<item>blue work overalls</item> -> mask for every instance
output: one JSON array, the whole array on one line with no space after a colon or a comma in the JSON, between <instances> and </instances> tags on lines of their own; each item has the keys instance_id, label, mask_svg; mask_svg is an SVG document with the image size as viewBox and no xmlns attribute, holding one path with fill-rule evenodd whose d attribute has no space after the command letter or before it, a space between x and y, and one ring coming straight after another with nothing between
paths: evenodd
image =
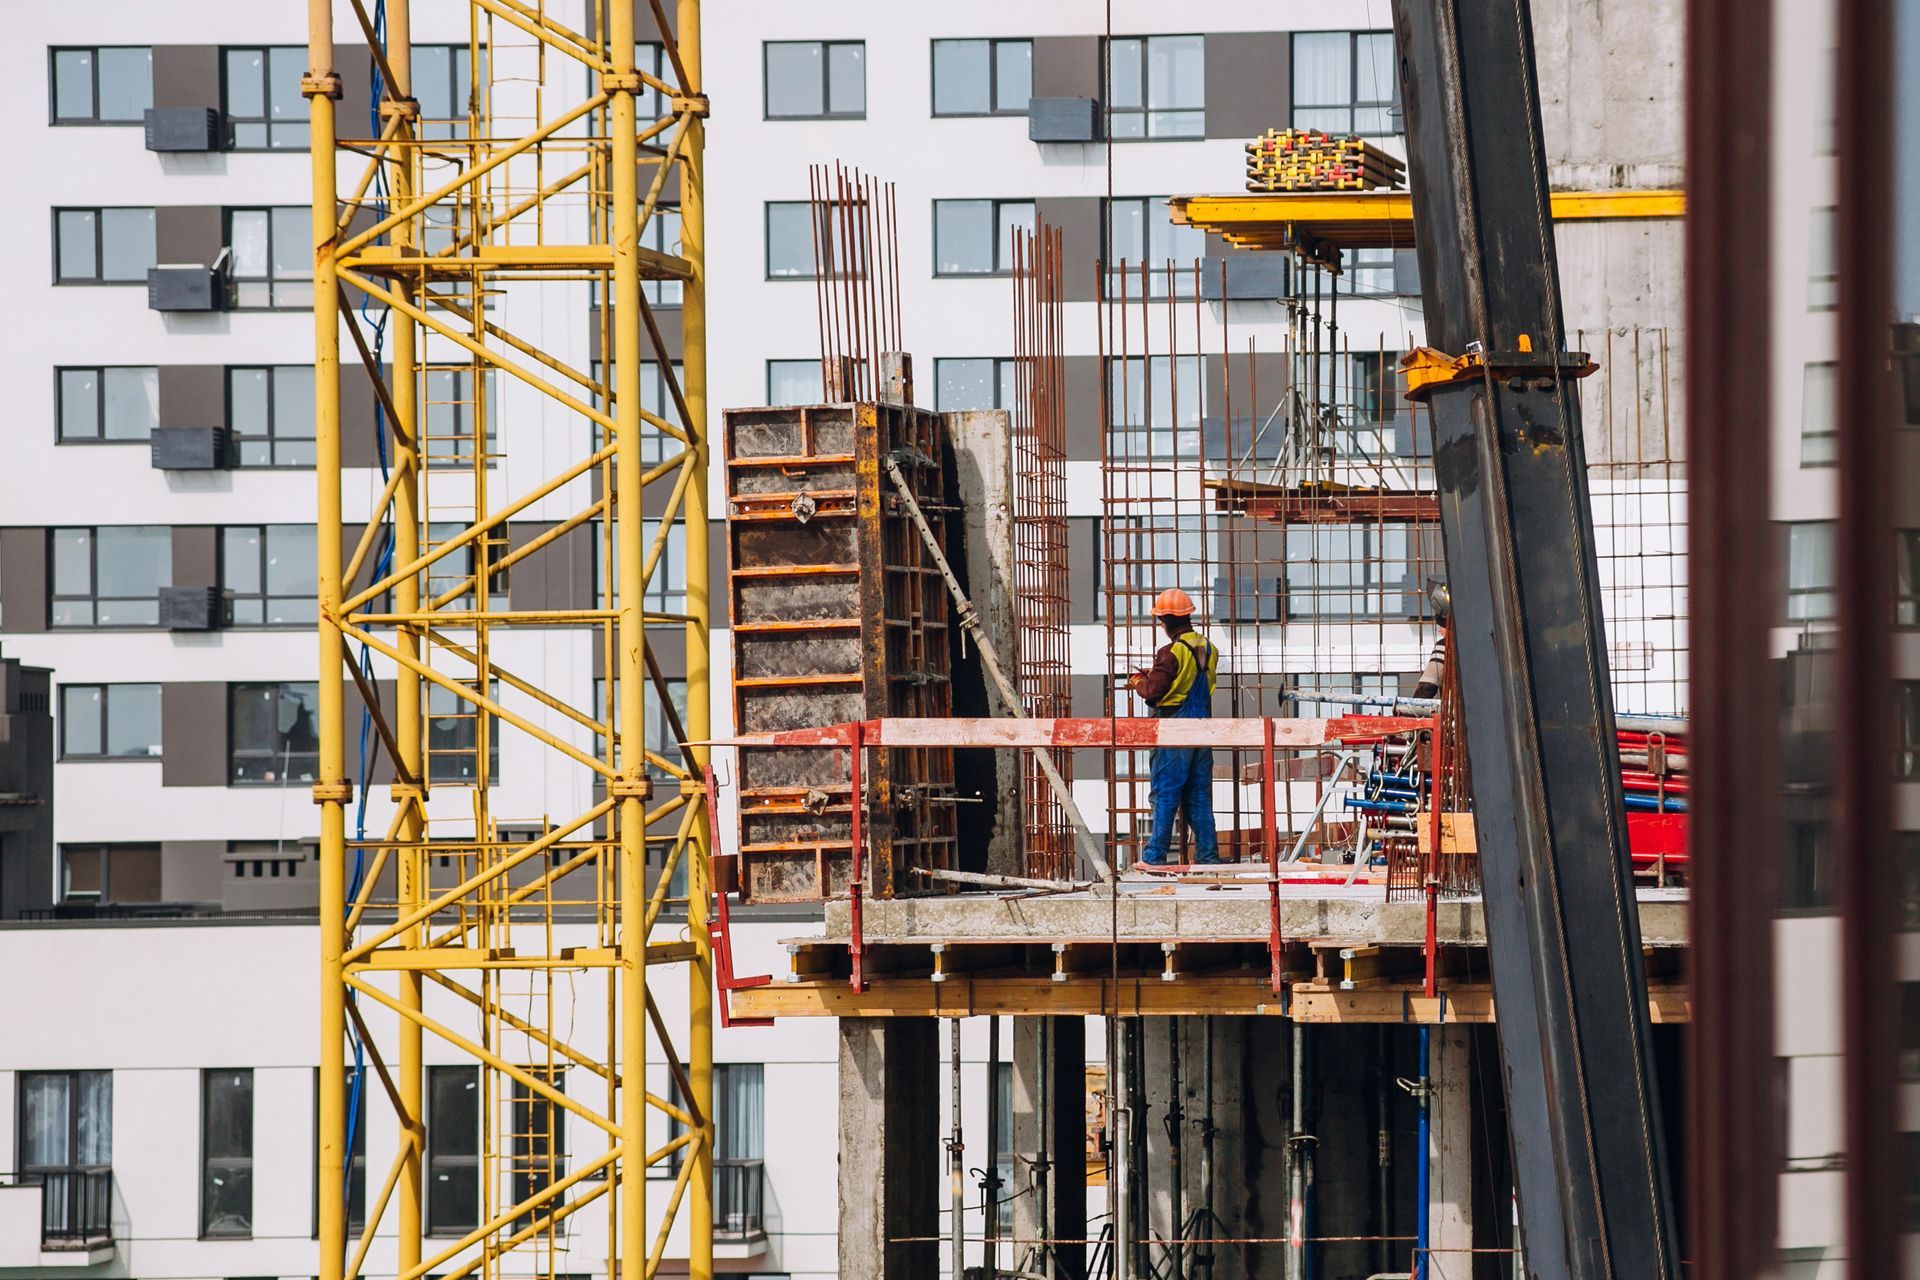
<instances>
[{"instance_id":1,"label":"blue work overalls","mask_svg":"<svg viewBox=\"0 0 1920 1280\"><path fill-rule=\"evenodd\" d=\"M1212 756L1210 747L1159 747L1153 751L1150 790L1152 810L1151 834L1142 859L1147 864L1165 864L1169 859L1176 814L1183 811L1192 837L1194 863L1218 863L1218 843L1211 800ZM1186 648L1192 656L1194 676L1176 707L1160 709L1158 714L1170 718L1210 718L1213 672L1218 656L1210 641L1190 630L1173 639L1172 644ZM1189 638L1199 641L1198 647L1189 643ZM1169 690L1169 698L1180 691Z\"/></svg>"}]
</instances>

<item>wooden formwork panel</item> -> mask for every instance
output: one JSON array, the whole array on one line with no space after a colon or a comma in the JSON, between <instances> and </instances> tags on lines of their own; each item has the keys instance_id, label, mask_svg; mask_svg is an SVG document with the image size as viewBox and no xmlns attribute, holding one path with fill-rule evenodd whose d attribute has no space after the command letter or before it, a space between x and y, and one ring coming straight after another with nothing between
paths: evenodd
<instances>
[{"instance_id":1,"label":"wooden formwork panel","mask_svg":"<svg viewBox=\"0 0 1920 1280\"><path fill-rule=\"evenodd\" d=\"M727 536L735 725L743 733L767 732L890 716L946 716L952 714L949 597L930 556L894 495L883 462L890 454L901 461L917 499L932 515L949 503L947 437L941 417L905 406L864 403L732 410L724 415L728 512ZM741 889L749 901L814 901L847 893L851 870L851 763L848 749L748 749L740 753L738 845ZM952 751L947 748L875 748L865 751L867 891L883 898L929 892L935 885L910 869L954 866L956 834Z\"/></svg>"}]
</instances>

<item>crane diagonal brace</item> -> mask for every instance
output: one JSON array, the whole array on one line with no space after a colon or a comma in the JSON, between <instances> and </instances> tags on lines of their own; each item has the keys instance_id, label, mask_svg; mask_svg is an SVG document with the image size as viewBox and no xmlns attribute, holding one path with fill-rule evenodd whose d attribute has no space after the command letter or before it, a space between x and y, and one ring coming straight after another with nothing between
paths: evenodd
<instances>
[{"instance_id":1,"label":"crane diagonal brace","mask_svg":"<svg viewBox=\"0 0 1920 1280\"><path fill-rule=\"evenodd\" d=\"M1454 641L1483 870L1483 896L1527 1272L1544 1280L1675 1280L1680 1265L1653 1065L1638 915L1628 855L1579 400L1573 382L1591 362L1565 348L1528 5L1465 0L1396 0L1394 10L1427 338L1437 350L1408 362L1431 408L1435 470L1455 623Z\"/></svg>"}]
</instances>

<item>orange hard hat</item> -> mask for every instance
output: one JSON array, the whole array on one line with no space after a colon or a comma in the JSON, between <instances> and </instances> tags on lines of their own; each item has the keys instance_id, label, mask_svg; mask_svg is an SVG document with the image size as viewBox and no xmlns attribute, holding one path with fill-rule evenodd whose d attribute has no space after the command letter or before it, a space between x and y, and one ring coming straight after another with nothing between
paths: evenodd
<instances>
[{"instance_id":1,"label":"orange hard hat","mask_svg":"<svg viewBox=\"0 0 1920 1280\"><path fill-rule=\"evenodd\" d=\"M1151 612L1154 617L1191 617L1195 611L1195 606L1190 596L1182 589L1175 587L1163 591L1155 598Z\"/></svg>"}]
</instances>

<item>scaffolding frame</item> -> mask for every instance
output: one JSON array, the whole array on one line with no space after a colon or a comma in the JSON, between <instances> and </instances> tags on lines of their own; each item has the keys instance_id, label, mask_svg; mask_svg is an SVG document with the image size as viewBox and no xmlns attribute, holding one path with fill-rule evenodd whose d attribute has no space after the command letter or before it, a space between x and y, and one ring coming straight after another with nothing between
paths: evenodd
<instances>
[{"instance_id":1,"label":"scaffolding frame","mask_svg":"<svg viewBox=\"0 0 1920 1280\"><path fill-rule=\"evenodd\" d=\"M537 0L463 1L468 31L464 116L426 128L412 89L412 0L349 1L378 85L368 138L340 141L333 0L309 0L307 97L311 134L319 585L321 1052L318 1128L319 1273L327 1280L357 1276L383 1227L394 1234L396 1276L551 1275L566 1263L575 1212L602 1202L608 1274L635 1280L656 1274L683 1209L691 1276L713 1275L711 876L702 781L710 732L702 93L699 0L648 0L663 57L638 67L633 0L591 0L592 35L568 30ZM425 1257L425 1037L474 1068L478 1099L478 1225ZM501 726L551 749L596 798L576 816L513 825L494 814L489 789ZM540 482L505 497L490 494L501 382L568 416L584 447ZM494 636L555 627L589 630L605 660L605 691L590 711L502 665ZM512 330L504 300L534 288L585 282L598 291L602 360L584 373ZM373 383L384 485L363 528L342 515L341 335ZM568 537L601 546L595 608L513 609L503 590L511 566ZM391 1110L400 1136L395 1157L357 1230L348 1229L349 1145L376 1099ZM678 716L648 642L648 623L685 629L686 714ZM684 336L680 376L642 289L646 281L679 282ZM365 830L369 742L391 764L393 813L383 838ZM679 251L643 246L672 175L679 180ZM684 537L684 605L648 609L675 536ZM665 1209L649 1224L645 1169L682 1154ZM686 1023L673 1035L655 989L684 963ZM518 547L507 539L509 518L559 507L572 513ZM685 938L660 939L677 870L685 872ZM360 769L348 774L348 686L361 698ZM649 1045L663 1056L675 1101L646 1090ZM566 1127L601 1141L562 1173ZM428 1010L428 993L476 1020L459 1030ZM581 990L604 999L604 1019L575 1017ZM603 1085L603 1101L564 1087L567 1073ZM679 1132L649 1152L649 1116ZM665 392L649 401L642 378L654 360ZM429 803L450 788L469 791L465 803ZM393 678L390 706L382 706L376 671ZM533 75L496 79L501 61ZM358 831L347 830L359 783ZM655 716L673 745L647 731Z\"/></svg>"}]
</instances>

